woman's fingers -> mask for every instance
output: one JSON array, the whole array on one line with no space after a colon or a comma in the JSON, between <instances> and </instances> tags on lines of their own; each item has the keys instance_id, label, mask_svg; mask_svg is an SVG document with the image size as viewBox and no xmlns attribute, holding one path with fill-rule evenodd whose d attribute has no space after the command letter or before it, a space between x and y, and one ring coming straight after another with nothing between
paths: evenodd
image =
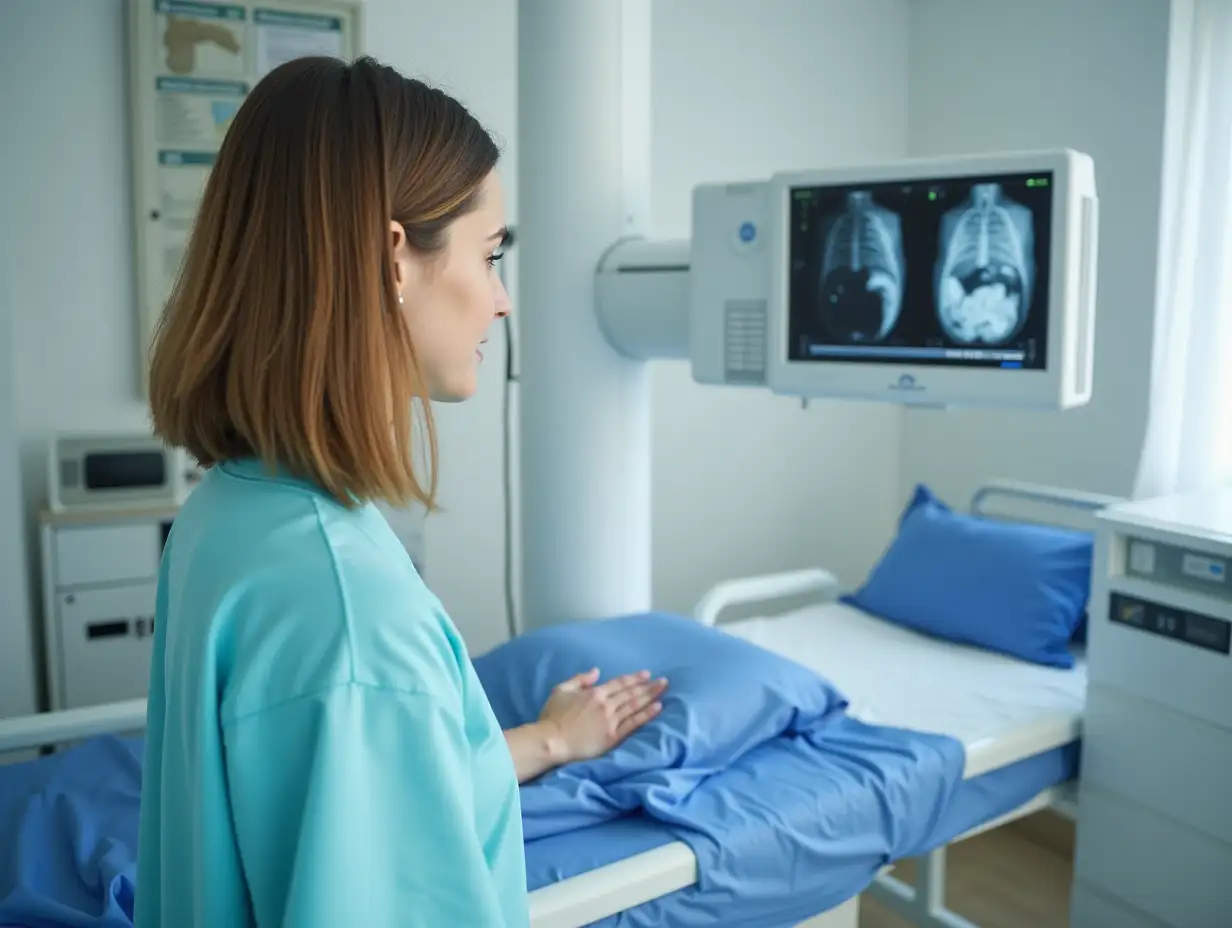
<instances>
[{"instance_id":1,"label":"woman's fingers","mask_svg":"<svg viewBox=\"0 0 1232 928\"><path fill-rule=\"evenodd\" d=\"M617 738L623 739L653 719L662 709L661 703L655 702L641 710L625 717L619 724L617 728Z\"/></svg>"},{"instance_id":2,"label":"woman's fingers","mask_svg":"<svg viewBox=\"0 0 1232 928\"><path fill-rule=\"evenodd\" d=\"M667 681L664 677L651 681L644 681L637 685L624 690L610 699L609 706L612 712L618 717L639 711L651 703L657 700L667 687Z\"/></svg>"},{"instance_id":3,"label":"woman's fingers","mask_svg":"<svg viewBox=\"0 0 1232 928\"><path fill-rule=\"evenodd\" d=\"M606 700L612 700L616 699L626 692L646 682L649 678L650 674L648 670L643 670L635 673L626 674L608 681L595 688L596 695Z\"/></svg>"},{"instance_id":4,"label":"woman's fingers","mask_svg":"<svg viewBox=\"0 0 1232 928\"><path fill-rule=\"evenodd\" d=\"M557 685L556 690L563 692L570 692L590 688L597 682L599 675L599 668L593 668L590 670L576 675L568 679Z\"/></svg>"},{"instance_id":5,"label":"woman's fingers","mask_svg":"<svg viewBox=\"0 0 1232 928\"><path fill-rule=\"evenodd\" d=\"M592 687L598 681L600 672L597 667L579 674L572 678L576 685L582 688Z\"/></svg>"}]
</instances>

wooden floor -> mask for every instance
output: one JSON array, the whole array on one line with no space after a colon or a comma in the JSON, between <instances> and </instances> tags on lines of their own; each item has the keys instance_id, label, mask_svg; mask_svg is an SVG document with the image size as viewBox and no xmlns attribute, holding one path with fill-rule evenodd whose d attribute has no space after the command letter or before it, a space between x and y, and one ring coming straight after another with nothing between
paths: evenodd
<instances>
[{"instance_id":1,"label":"wooden floor","mask_svg":"<svg viewBox=\"0 0 1232 928\"><path fill-rule=\"evenodd\" d=\"M1074 842L1072 824L1050 813L1041 813L999 829L987 832L950 847L947 853L947 908L985 928L1067 928ZM911 924L865 895L860 902L859 928L912 928ZM912 862L908 861L896 868L895 875L909 883L915 877Z\"/></svg>"}]
</instances>

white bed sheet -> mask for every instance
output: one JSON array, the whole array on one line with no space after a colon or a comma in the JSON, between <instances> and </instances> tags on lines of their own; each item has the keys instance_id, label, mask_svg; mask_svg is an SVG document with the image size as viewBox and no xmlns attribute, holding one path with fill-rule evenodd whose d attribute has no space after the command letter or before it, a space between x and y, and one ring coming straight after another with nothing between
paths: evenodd
<instances>
[{"instance_id":1,"label":"white bed sheet","mask_svg":"<svg viewBox=\"0 0 1232 928\"><path fill-rule=\"evenodd\" d=\"M721 629L797 661L829 678L851 701L850 713L862 721L948 735L963 743L968 757L964 776L970 778L1070 743L1080 736L1086 688L1086 665L1081 651L1075 651L1076 667L1066 670L1044 667L981 649L939 640L885 621L842 603L825 603L774 616L744 619L720 625Z\"/></svg>"}]
</instances>

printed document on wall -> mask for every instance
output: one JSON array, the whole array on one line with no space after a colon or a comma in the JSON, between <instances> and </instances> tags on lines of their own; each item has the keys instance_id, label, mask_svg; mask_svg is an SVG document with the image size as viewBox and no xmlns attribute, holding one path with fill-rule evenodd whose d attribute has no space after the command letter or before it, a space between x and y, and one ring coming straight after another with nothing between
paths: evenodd
<instances>
[{"instance_id":1,"label":"printed document on wall","mask_svg":"<svg viewBox=\"0 0 1232 928\"><path fill-rule=\"evenodd\" d=\"M301 57L322 55L349 60L359 55L359 3L355 0L268 0L259 3L230 0L134 0L132 80L134 151L138 160L135 188L139 226L137 246L140 308L141 357L145 358L149 339L177 278L197 208L221 146L241 106L254 85L274 67Z\"/></svg>"},{"instance_id":2,"label":"printed document on wall","mask_svg":"<svg viewBox=\"0 0 1232 928\"><path fill-rule=\"evenodd\" d=\"M310 56L343 57L342 19L332 16L318 16L269 10L258 10L254 13L257 42L256 50L257 60L256 68L258 75L262 76L287 61Z\"/></svg>"}]
</instances>

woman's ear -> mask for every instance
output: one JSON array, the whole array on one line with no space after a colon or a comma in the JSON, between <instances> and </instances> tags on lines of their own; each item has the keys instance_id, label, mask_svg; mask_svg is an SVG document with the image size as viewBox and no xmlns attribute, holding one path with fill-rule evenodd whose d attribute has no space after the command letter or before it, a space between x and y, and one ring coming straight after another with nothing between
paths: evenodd
<instances>
[{"instance_id":1,"label":"woman's ear","mask_svg":"<svg viewBox=\"0 0 1232 928\"><path fill-rule=\"evenodd\" d=\"M406 263L408 259L407 238L405 230L399 222L391 220L390 226L392 253L396 287L401 292L407 284L407 270Z\"/></svg>"}]
</instances>

